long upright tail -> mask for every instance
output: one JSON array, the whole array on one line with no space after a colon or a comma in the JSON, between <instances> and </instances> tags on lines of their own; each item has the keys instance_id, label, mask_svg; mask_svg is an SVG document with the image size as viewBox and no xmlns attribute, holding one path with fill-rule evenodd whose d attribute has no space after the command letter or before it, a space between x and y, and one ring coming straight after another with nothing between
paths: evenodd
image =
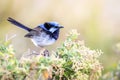
<instances>
[{"instance_id":1,"label":"long upright tail","mask_svg":"<svg viewBox=\"0 0 120 80\"><path fill-rule=\"evenodd\" d=\"M28 31L31 31L32 29L27 27L27 26L24 25L15 20L10 17L9 16L7 20L13 24L15 25Z\"/></svg>"}]
</instances>

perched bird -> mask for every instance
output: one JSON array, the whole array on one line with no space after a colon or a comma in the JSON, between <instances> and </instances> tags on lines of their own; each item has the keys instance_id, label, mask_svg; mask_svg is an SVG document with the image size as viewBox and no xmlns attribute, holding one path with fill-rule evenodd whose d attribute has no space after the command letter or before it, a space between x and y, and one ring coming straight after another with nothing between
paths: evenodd
<instances>
[{"instance_id":1,"label":"perched bird","mask_svg":"<svg viewBox=\"0 0 120 80\"><path fill-rule=\"evenodd\" d=\"M42 47L53 44L54 43L55 43L59 36L59 32L61 28L62 28L64 27L60 25L56 22L46 22L43 24L41 24L36 27L32 29L24 25L13 19L9 17L8 20L8 21L17 26L24 29L25 30L29 32L24 36L31 39L33 43L37 46Z\"/></svg>"}]
</instances>

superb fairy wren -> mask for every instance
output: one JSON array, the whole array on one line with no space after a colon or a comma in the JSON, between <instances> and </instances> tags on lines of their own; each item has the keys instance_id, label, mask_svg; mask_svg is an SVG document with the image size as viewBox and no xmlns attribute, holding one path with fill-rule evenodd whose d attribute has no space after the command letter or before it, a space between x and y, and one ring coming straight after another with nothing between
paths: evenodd
<instances>
[{"instance_id":1,"label":"superb fairy wren","mask_svg":"<svg viewBox=\"0 0 120 80\"><path fill-rule=\"evenodd\" d=\"M25 36L25 37L30 38L35 45L38 46L42 47L45 46L50 45L54 43L55 43L59 36L59 31L62 27L63 29L63 26L61 26L56 22L46 22L43 24L41 24L36 27L32 29L24 25L13 19L9 17L8 20L8 21L17 26L24 29L30 33L27 33Z\"/></svg>"}]
</instances>

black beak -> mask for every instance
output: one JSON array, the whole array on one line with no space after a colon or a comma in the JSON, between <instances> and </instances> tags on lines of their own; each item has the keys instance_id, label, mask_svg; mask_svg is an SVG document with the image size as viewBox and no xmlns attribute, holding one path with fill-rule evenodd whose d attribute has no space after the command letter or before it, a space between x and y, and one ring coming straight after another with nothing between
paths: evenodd
<instances>
[{"instance_id":1,"label":"black beak","mask_svg":"<svg viewBox=\"0 0 120 80\"><path fill-rule=\"evenodd\" d=\"M59 28L65 28L63 26L59 26Z\"/></svg>"}]
</instances>

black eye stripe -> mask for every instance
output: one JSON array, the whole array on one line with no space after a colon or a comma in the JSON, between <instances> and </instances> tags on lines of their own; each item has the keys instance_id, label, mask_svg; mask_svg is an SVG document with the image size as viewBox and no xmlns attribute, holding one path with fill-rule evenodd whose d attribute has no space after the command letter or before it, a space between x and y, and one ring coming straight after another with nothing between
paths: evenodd
<instances>
[{"instance_id":1,"label":"black eye stripe","mask_svg":"<svg viewBox=\"0 0 120 80\"><path fill-rule=\"evenodd\" d=\"M50 24L46 22L47 23L44 23L45 28L48 30L51 28Z\"/></svg>"}]
</instances>

